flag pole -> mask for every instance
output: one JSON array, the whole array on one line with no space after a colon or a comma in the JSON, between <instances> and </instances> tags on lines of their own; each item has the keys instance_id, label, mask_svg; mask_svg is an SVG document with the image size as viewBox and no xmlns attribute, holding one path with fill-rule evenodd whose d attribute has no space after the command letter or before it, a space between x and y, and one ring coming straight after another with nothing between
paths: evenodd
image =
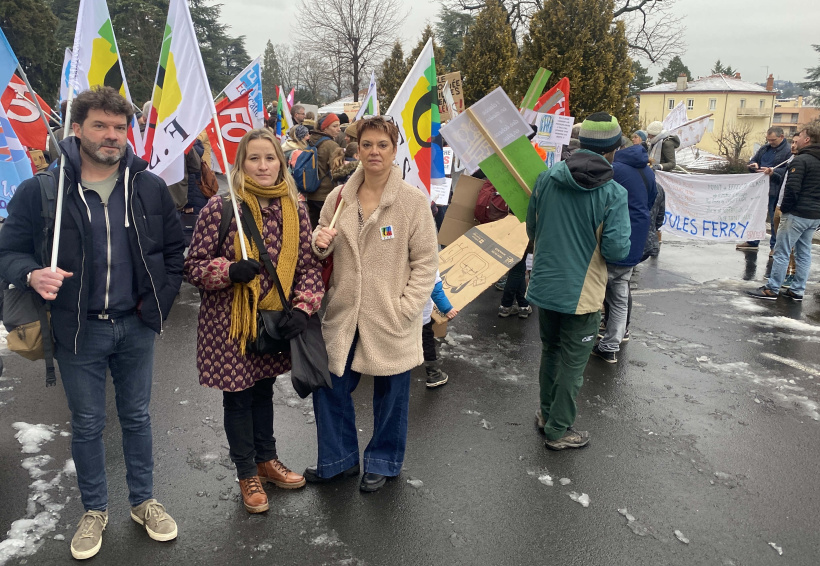
<instances>
[{"instance_id":1,"label":"flag pole","mask_svg":"<svg viewBox=\"0 0 820 566\"><path fill-rule=\"evenodd\" d=\"M222 136L217 113L213 112L212 117L218 140L218 144L223 157L226 174L228 181L228 186L237 227L240 243L242 256L243 260L248 258L244 234L240 217L238 205L231 179L231 169L227 159L227 154Z\"/></svg>"},{"instance_id":2,"label":"flag pole","mask_svg":"<svg viewBox=\"0 0 820 566\"><path fill-rule=\"evenodd\" d=\"M65 177L64 172L66 161L66 157L65 153L61 151L56 204L55 219L50 268L52 272L56 272L59 249L59 243L60 239L63 207ZM67 102L66 115L63 130L65 140L69 133L68 127L71 123L71 111L74 92L73 84L70 84L69 92Z\"/></svg>"},{"instance_id":3,"label":"flag pole","mask_svg":"<svg viewBox=\"0 0 820 566\"><path fill-rule=\"evenodd\" d=\"M58 149L58 151L63 152L59 147L57 138L49 126L45 113L40 104L37 96L31 85L21 64L18 62L17 68L26 86L28 91L31 95L33 100L46 127L49 136L52 142Z\"/></svg>"}]
</instances>

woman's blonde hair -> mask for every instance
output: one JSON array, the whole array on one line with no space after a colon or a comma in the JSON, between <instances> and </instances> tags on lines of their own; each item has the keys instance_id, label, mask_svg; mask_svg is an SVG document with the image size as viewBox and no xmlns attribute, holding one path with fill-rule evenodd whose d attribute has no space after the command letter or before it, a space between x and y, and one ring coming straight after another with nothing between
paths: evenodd
<instances>
[{"instance_id":1,"label":"woman's blonde hair","mask_svg":"<svg viewBox=\"0 0 820 566\"><path fill-rule=\"evenodd\" d=\"M274 148L274 151L280 164L279 173L275 182L277 185L283 181L287 182L288 190L288 194L292 201L298 206L298 193L296 187L295 182L288 169L286 160L280 144L271 131L267 129L255 129L246 133L239 143L236 155L235 165L231 171L230 181L234 189L240 194L244 194L244 178L246 174L244 167L244 162L246 158L248 145L252 141L262 139L270 142Z\"/></svg>"},{"instance_id":2,"label":"woman's blonde hair","mask_svg":"<svg viewBox=\"0 0 820 566\"><path fill-rule=\"evenodd\" d=\"M341 167L345 164L345 149L341 148L337 148L333 153L331 157L330 164L331 171L337 169Z\"/></svg>"}]
</instances>

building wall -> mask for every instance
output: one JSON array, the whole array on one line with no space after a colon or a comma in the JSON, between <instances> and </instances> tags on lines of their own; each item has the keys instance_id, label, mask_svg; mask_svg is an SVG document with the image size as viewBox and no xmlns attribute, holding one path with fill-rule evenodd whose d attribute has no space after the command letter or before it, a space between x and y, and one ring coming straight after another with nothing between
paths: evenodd
<instances>
[{"instance_id":1,"label":"building wall","mask_svg":"<svg viewBox=\"0 0 820 566\"><path fill-rule=\"evenodd\" d=\"M790 136L798 132L801 127L816 119L820 118L820 107L798 107L786 104L782 105L778 103L774 112L772 125L782 127L786 135Z\"/></svg>"},{"instance_id":2,"label":"building wall","mask_svg":"<svg viewBox=\"0 0 820 566\"><path fill-rule=\"evenodd\" d=\"M751 123L753 127L747 147L743 151L743 157L751 157L755 143L765 143L765 134L771 123L776 93L701 92L671 91L660 93L645 93L640 95L639 119L643 129L654 120L662 121L679 102L683 101L687 106L687 115L691 119L707 114L712 113L710 128L697 146L708 152L718 154L720 150L715 140L722 134L723 130L737 124ZM741 108L743 99L746 107Z\"/></svg>"}]
</instances>

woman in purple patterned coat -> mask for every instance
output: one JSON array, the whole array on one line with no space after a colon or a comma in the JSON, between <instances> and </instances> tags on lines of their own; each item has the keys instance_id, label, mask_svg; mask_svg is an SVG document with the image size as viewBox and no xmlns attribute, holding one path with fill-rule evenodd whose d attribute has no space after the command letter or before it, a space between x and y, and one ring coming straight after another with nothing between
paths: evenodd
<instances>
[{"instance_id":1,"label":"woman in purple patterned coat","mask_svg":"<svg viewBox=\"0 0 820 566\"><path fill-rule=\"evenodd\" d=\"M281 310L282 306L273 280L259 261L259 253L249 235L244 235L248 259L242 259L235 217L221 246L218 234L223 211L222 197L214 196L200 212L184 270L187 281L203 291L198 323L197 362L201 385L223 390L224 424L232 460L236 466L244 505L251 514L266 511L270 507L261 482L270 482L286 490L305 486L304 477L290 470L279 461L273 431L273 385L276 377L291 369L290 353L260 356L245 351L246 342L256 336L256 309ZM307 326L308 316L318 310L324 293L320 265L311 251L311 228L306 208L298 199L294 181L288 171L281 147L269 131L261 129L248 132L240 142L230 180L238 200L247 203L294 312L291 324L295 333Z\"/></svg>"}]
</instances>

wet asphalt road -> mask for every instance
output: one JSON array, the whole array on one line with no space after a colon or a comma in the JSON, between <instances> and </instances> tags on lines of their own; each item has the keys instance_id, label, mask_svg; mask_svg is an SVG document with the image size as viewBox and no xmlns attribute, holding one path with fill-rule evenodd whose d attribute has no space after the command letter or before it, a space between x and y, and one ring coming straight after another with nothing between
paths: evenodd
<instances>
[{"instance_id":1,"label":"wet asphalt road","mask_svg":"<svg viewBox=\"0 0 820 566\"><path fill-rule=\"evenodd\" d=\"M155 444L155 493L179 523L180 537L172 543L153 543L130 518L113 392L109 391L109 427L105 430L110 497L110 520L96 564L461 565L817 565L820 561L820 486L816 469L820 460L820 302L819 269L813 269L805 302L756 303L742 292L762 284L767 255L736 252L734 246L684 242L666 236L660 257L643 264L634 278L632 336L615 366L591 359L579 400L578 427L591 431L591 446L579 451L548 452L532 422L538 398L538 320L500 319L495 316L501 293L491 288L457 317L442 351L450 383L436 390L425 390L422 370L414 370L408 452L403 473L377 494L360 494L357 479L294 491L268 488L272 511L251 517L242 508L222 426L221 394L198 385L194 361L198 294L186 284L157 345L152 409ZM52 424L57 434L40 448L53 458L43 479L50 482L70 456L66 404L61 388L45 389L42 366L4 353L5 379L0 386L0 532L42 505L28 501L33 490L12 422ZM281 460L298 472L315 461L316 439L310 400L298 399L286 378L278 380L275 425ZM82 510L73 476L61 476L47 492L53 502L63 504L56 529L44 534L42 546L32 556L9 559L8 564L71 564L68 544ZM363 379L356 395L362 450L371 432L371 381ZM590 497L587 509L569 497L572 491Z\"/></svg>"}]
</instances>

